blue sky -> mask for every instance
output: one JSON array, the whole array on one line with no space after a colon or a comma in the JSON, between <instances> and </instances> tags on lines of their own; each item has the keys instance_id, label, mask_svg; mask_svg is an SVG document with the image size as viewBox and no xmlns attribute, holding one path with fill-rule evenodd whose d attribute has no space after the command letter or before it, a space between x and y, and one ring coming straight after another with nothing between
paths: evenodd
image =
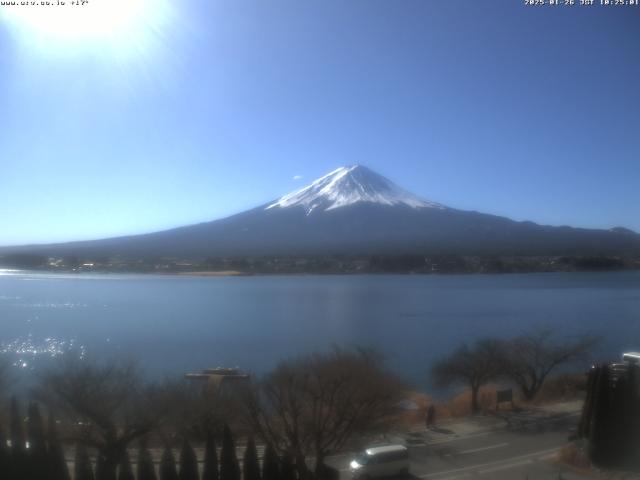
<instances>
[{"instance_id":1,"label":"blue sky","mask_svg":"<svg viewBox=\"0 0 640 480\"><path fill-rule=\"evenodd\" d=\"M640 7L526 7L519 0L473 1L381 0L264 1L155 0L154 8L140 12L125 36L93 40L42 35L3 15L0 28L0 245L95 238L149 231L223 217L272 200L341 165L363 163L419 195L450 206L550 224L608 228L621 225L640 231Z\"/></svg>"}]
</instances>

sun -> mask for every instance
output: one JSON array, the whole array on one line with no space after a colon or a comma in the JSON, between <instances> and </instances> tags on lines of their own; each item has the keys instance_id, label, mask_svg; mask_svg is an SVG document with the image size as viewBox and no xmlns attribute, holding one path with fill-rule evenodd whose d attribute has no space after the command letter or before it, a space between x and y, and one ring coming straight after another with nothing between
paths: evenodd
<instances>
[{"instance_id":1,"label":"sun","mask_svg":"<svg viewBox=\"0 0 640 480\"><path fill-rule=\"evenodd\" d=\"M21 1L17 0L11 5L0 5L0 18L30 42L45 48L64 47L93 47L97 45L113 49L136 48L157 30L159 24L165 19L167 2L155 0L36 0Z\"/></svg>"}]
</instances>

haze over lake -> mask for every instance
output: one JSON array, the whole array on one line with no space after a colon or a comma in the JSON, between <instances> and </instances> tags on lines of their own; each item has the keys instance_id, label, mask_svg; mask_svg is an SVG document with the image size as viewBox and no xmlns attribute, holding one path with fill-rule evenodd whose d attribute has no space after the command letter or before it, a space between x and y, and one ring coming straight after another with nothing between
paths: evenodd
<instances>
[{"instance_id":1,"label":"haze over lake","mask_svg":"<svg viewBox=\"0 0 640 480\"><path fill-rule=\"evenodd\" d=\"M218 366L237 366L253 372L264 373L284 357L327 348L333 344L372 346L384 352L393 369L408 376L420 388L429 388L426 373L431 361L467 340L494 335L513 335L537 326L553 327L564 335L596 334L604 337L597 354L616 359L622 350L640 350L640 272L568 273L507 275L355 276L270 276L209 278L178 276L75 274L58 274L0 271L0 342L3 350L21 372L32 372L53 356L80 355L90 358L134 358L149 375L178 374Z\"/></svg>"}]
</instances>

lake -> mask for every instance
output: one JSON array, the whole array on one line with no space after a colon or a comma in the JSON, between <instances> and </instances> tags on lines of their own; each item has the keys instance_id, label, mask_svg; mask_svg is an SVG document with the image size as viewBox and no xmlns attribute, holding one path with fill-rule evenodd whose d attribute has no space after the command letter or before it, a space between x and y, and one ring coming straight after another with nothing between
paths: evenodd
<instances>
[{"instance_id":1,"label":"lake","mask_svg":"<svg viewBox=\"0 0 640 480\"><path fill-rule=\"evenodd\" d=\"M574 273L487 275L403 275L207 277L98 274L59 274L0 271L0 349L23 374L31 373L53 358L70 355L98 358L134 358L149 375L179 374L217 366L237 366L255 373L266 372L284 358L337 345L372 346L383 352L392 368L410 378L420 390L429 388L427 374L430 362L464 342L491 335L510 336L536 327L553 327L562 335L596 334L603 338L597 355L618 358L622 350L640 350L640 272Z\"/></svg>"}]
</instances>

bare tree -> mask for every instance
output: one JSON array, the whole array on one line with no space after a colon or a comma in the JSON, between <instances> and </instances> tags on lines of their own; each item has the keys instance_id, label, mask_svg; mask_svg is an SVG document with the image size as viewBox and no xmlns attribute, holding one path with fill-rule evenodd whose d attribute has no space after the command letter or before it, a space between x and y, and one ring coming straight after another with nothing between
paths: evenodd
<instances>
[{"instance_id":1,"label":"bare tree","mask_svg":"<svg viewBox=\"0 0 640 480\"><path fill-rule=\"evenodd\" d=\"M466 384L471 390L471 408L473 413L479 413L479 391L481 386L501 375L505 349L504 341L492 339L484 339L478 341L471 347L465 344L456 349L453 353L437 362L432 368L432 375L437 385L441 387L447 387L456 383Z\"/></svg>"},{"instance_id":2,"label":"bare tree","mask_svg":"<svg viewBox=\"0 0 640 480\"><path fill-rule=\"evenodd\" d=\"M525 334L515 338L508 343L507 358L503 365L503 371L520 389L524 397L528 400L532 400L537 394L552 371L562 365L585 358L593 348L596 342L595 337L583 337L571 340L556 338L551 330L540 330Z\"/></svg>"},{"instance_id":3,"label":"bare tree","mask_svg":"<svg viewBox=\"0 0 640 480\"><path fill-rule=\"evenodd\" d=\"M122 459L127 447L133 440L146 434L156 426L161 416L159 410L150 399L154 398L154 388L143 383L134 367L130 364L118 365L114 364L99 365L77 361L71 361L64 364L60 369L49 371L42 376L39 388L35 392L39 398L57 412L64 415L74 427L69 433L69 440L97 449L105 480L115 480L117 466Z\"/></svg>"},{"instance_id":4,"label":"bare tree","mask_svg":"<svg viewBox=\"0 0 640 480\"><path fill-rule=\"evenodd\" d=\"M389 417L394 413L405 389L404 385L399 379L384 368L379 356L369 351L349 350L337 348L328 353L314 354L283 362L259 383L250 388L246 396L247 418L252 428L270 445L292 456L300 479L315 478L323 467L325 458L330 454L339 450L357 435L366 435L386 428ZM306 459L310 456L315 459L315 467L312 472L307 466Z\"/></svg>"},{"instance_id":5,"label":"bare tree","mask_svg":"<svg viewBox=\"0 0 640 480\"><path fill-rule=\"evenodd\" d=\"M192 384L183 379L167 379L158 385L154 392L154 405L163 412L163 420L158 430L160 435L166 443L176 435L187 439L204 419L200 416L206 404L198 389Z\"/></svg>"},{"instance_id":6,"label":"bare tree","mask_svg":"<svg viewBox=\"0 0 640 480\"><path fill-rule=\"evenodd\" d=\"M165 437L176 435L189 438L206 439L208 433L221 434L225 423L233 420L239 415L238 400L237 396L232 399L220 393L219 389L209 388L207 384L181 379L167 379L158 386L155 393L155 404L162 407L163 417L160 434Z\"/></svg>"}]
</instances>

